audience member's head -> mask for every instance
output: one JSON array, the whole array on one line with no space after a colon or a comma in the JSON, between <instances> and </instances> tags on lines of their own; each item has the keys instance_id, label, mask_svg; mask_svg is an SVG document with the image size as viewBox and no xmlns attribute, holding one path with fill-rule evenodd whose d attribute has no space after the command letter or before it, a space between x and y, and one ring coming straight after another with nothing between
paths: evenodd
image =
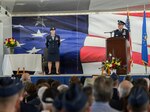
<instances>
[{"instance_id":1,"label":"audience member's head","mask_svg":"<svg viewBox=\"0 0 150 112\"><path fill-rule=\"evenodd\" d=\"M37 93L40 100L42 102L43 95L45 91L48 87L44 86L40 88L39 88Z\"/></svg>"},{"instance_id":2,"label":"audience member's head","mask_svg":"<svg viewBox=\"0 0 150 112\"><path fill-rule=\"evenodd\" d=\"M79 85L75 84L72 84L65 94L63 100L63 104L65 112L86 112L89 108L88 99L87 97L80 88Z\"/></svg>"},{"instance_id":3,"label":"audience member's head","mask_svg":"<svg viewBox=\"0 0 150 112\"><path fill-rule=\"evenodd\" d=\"M146 89L140 86L137 86L133 87L130 93L128 100L128 108L129 112L148 112L149 101L149 97L148 93Z\"/></svg>"},{"instance_id":4,"label":"audience member's head","mask_svg":"<svg viewBox=\"0 0 150 112\"><path fill-rule=\"evenodd\" d=\"M106 76L101 76L97 78L96 77L94 84L93 91L94 89L93 93L94 92L95 101L98 102L110 102L108 101L112 98L113 90L113 81L109 78L104 77Z\"/></svg>"},{"instance_id":5,"label":"audience member's head","mask_svg":"<svg viewBox=\"0 0 150 112\"><path fill-rule=\"evenodd\" d=\"M21 81L24 83L29 82L31 82L30 74L28 73L23 73L21 77Z\"/></svg>"},{"instance_id":6,"label":"audience member's head","mask_svg":"<svg viewBox=\"0 0 150 112\"><path fill-rule=\"evenodd\" d=\"M89 104L91 106L93 102L94 98L93 99L92 88L93 90L92 86L85 86L87 87L83 87L83 92L87 95Z\"/></svg>"},{"instance_id":7,"label":"audience member's head","mask_svg":"<svg viewBox=\"0 0 150 112\"><path fill-rule=\"evenodd\" d=\"M1 77L0 80L0 112L15 112L18 108L20 104L19 102L23 99L22 96L23 91L21 90L23 90L23 86L22 82L16 79L12 79L11 77Z\"/></svg>"},{"instance_id":8,"label":"audience member's head","mask_svg":"<svg viewBox=\"0 0 150 112\"><path fill-rule=\"evenodd\" d=\"M120 97L121 98L128 96L133 86L134 85L130 82L126 80L125 80L123 81L119 84L119 85L118 89Z\"/></svg>"},{"instance_id":9,"label":"audience member's head","mask_svg":"<svg viewBox=\"0 0 150 112\"><path fill-rule=\"evenodd\" d=\"M89 86L91 86L92 87L94 82L93 78L86 78L84 83L84 87Z\"/></svg>"},{"instance_id":10,"label":"audience member's head","mask_svg":"<svg viewBox=\"0 0 150 112\"><path fill-rule=\"evenodd\" d=\"M147 91L149 89L148 86L148 85L145 79L144 78L140 78L136 80L135 79L134 86L141 86L144 87Z\"/></svg>"},{"instance_id":11,"label":"audience member's head","mask_svg":"<svg viewBox=\"0 0 150 112\"><path fill-rule=\"evenodd\" d=\"M29 96L30 95L33 94L37 92L36 89L36 88L35 84L31 83L27 83L25 86L25 90Z\"/></svg>"},{"instance_id":12,"label":"audience member's head","mask_svg":"<svg viewBox=\"0 0 150 112\"><path fill-rule=\"evenodd\" d=\"M54 80L51 84L51 86L49 87L57 89L59 85L61 85L60 81Z\"/></svg>"},{"instance_id":13,"label":"audience member's head","mask_svg":"<svg viewBox=\"0 0 150 112\"><path fill-rule=\"evenodd\" d=\"M55 81L54 79L50 78L46 80L48 81L47 82L50 86L54 80Z\"/></svg>"},{"instance_id":14,"label":"audience member's head","mask_svg":"<svg viewBox=\"0 0 150 112\"><path fill-rule=\"evenodd\" d=\"M49 110L51 112L52 110L52 105L54 101L55 97L57 97L59 95L59 91L57 89L51 88L49 88L45 90L42 97L42 102L43 110Z\"/></svg>"},{"instance_id":15,"label":"audience member's head","mask_svg":"<svg viewBox=\"0 0 150 112\"><path fill-rule=\"evenodd\" d=\"M62 84L58 86L57 89L60 93L64 93L65 92L69 89L68 85Z\"/></svg>"},{"instance_id":16,"label":"audience member's head","mask_svg":"<svg viewBox=\"0 0 150 112\"><path fill-rule=\"evenodd\" d=\"M73 84L80 84L80 79L76 76L72 76L69 81L70 85Z\"/></svg>"}]
</instances>

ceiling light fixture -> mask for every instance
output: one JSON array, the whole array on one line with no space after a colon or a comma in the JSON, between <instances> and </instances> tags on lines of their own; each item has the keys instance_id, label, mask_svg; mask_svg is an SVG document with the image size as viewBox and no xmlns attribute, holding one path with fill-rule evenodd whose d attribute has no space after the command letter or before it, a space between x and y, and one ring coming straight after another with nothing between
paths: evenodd
<instances>
[{"instance_id":1,"label":"ceiling light fixture","mask_svg":"<svg viewBox=\"0 0 150 112\"><path fill-rule=\"evenodd\" d=\"M21 6L26 5L26 3L21 2L17 2L16 5Z\"/></svg>"}]
</instances>

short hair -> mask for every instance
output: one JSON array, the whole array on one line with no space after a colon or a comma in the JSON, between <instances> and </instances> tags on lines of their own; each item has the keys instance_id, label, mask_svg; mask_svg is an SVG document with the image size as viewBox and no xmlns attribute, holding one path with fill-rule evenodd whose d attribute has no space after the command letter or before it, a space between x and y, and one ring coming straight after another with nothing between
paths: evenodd
<instances>
[{"instance_id":1,"label":"short hair","mask_svg":"<svg viewBox=\"0 0 150 112\"><path fill-rule=\"evenodd\" d=\"M119 85L118 90L121 98L128 96L130 92L132 87L133 87L132 83L129 81L126 80L122 81Z\"/></svg>"},{"instance_id":2,"label":"short hair","mask_svg":"<svg viewBox=\"0 0 150 112\"><path fill-rule=\"evenodd\" d=\"M51 83L50 87L53 88L57 89L58 86L61 85L61 82L57 80L55 80Z\"/></svg>"},{"instance_id":3,"label":"short hair","mask_svg":"<svg viewBox=\"0 0 150 112\"><path fill-rule=\"evenodd\" d=\"M85 110L87 106L88 102L88 98L87 97L80 88L81 87L77 84L72 84L69 89L68 89L64 95L63 100L64 108L65 112L85 112Z\"/></svg>"},{"instance_id":4,"label":"short hair","mask_svg":"<svg viewBox=\"0 0 150 112\"><path fill-rule=\"evenodd\" d=\"M134 87L133 87L130 93L128 100L128 109L131 109L132 111L133 112L143 112L148 109L149 103L149 96L147 91L144 87L140 86L136 86Z\"/></svg>"},{"instance_id":5,"label":"short hair","mask_svg":"<svg viewBox=\"0 0 150 112\"><path fill-rule=\"evenodd\" d=\"M42 101L45 103L53 103L54 99L59 95L59 91L57 89L53 88L49 88L45 90L42 97Z\"/></svg>"},{"instance_id":6,"label":"short hair","mask_svg":"<svg viewBox=\"0 0 150 112\"><path fill-rule=\"evenodd\" d=\"M135 79L134 86L141 86L145 88L146 89L148 89L148 85L146 80L144 78L140 78L136 80Z\"/></svg>"},{"instance_id":7,"label":"short hair","mask_svg":"<svg viewBox=\"0 0 150 112\"><path fill-rule=\"evenodd\" d=\"M87 87L83 87L83 92L88 96L92 95L92 87L90 86L85 86Z\"/></svg>"},{"instance_id":8,"label":"short hair","mask_svg":"<svg viewBox=\"0 0 150 112\"><path fill-rule=\"evenodd\" d=\"M69 81L70 84L80 84L81 83L79 78L76 76L72 76Z\"/></svg>"},{"instance_id":9,"label":"short hair","mask_svg":"<svg viewBox=\"0 0 150 112\"><path fill-rule=\"evenodd\" d=\"M113 88L112 79L108 78L107 78L104 76L100 76L96 78L94 84L94 88L93 86L94 91L92 92L94 92L94 96L96 101L104 102L108 102L112 97L113 92Z\"/></svg>"},{"instance_id":10,"label":"short hair","mask_svg":"<svg viewBox=\"0 0 150 112\"><path fill-rule=\"evenodd\" d=\"M144 110L146 110L148 105L149 105L148 101L147 103L142 105L140 107L130 106L132 105L128 104L128 109L129 107L132 111L133 112L149 112Z\"/></svg>"},{"instance_id":11,"label":"short hair","mask_svg":"<svg viewBox=\"0 0 150 112\"><path fill-rule=\"evenodd\" d=\"M30 95L36 93L37 91L36 92L37 88L36 90L36 85L32 83L28 82L30 83L26 83L25 87L25 91Z\"/></svg>"}]
</instances>

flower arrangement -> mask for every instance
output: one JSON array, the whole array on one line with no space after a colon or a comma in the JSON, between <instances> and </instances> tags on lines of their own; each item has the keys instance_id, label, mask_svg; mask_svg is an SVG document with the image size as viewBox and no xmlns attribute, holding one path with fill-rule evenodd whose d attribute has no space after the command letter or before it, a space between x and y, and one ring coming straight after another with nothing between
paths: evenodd
<instances>
[{"instance_id":1,"label":"flower arrangement","mask_svg":"<svg viewBox=\"0 0 150 112\"><path fill-rule=\"evenodd\" d=\"M16 47L18 45L18 41L17 41L12 37L10 38L5 39L4 45L9 48L10 47Z\"/></svg>"},{"instance_id":2,"label":"flower arrangement","mask_svg":"<svg viewBox=\"0 0 150 112\"><path fill-rule=\"evenodd\" d=\"M102 62L102 66L105 71L109 71L115 69L117 70L118 69L121 67L121 63L120 59L113 57L112 54L109 54L109 55L108 59L104 62Z\"/></svg>"}]
</instances>

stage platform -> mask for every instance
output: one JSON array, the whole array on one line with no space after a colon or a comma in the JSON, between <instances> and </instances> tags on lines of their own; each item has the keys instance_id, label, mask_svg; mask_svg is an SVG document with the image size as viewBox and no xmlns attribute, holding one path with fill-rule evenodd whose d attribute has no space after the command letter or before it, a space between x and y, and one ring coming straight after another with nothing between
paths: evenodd
<instances>
[{"instance_id":1,"label":"stage platform","mask_svg":"<svg viewBox=\"0 0 150 112\"><path fill-rule=\"evenodd\" d=\"M62 84L69 84L69 80L72 76L76 76L80 78L81 78L81 77L92 78L93 75L79 74L63 74L61 75L31 75L31 81L34 83L36 83L38 79L45 79L52 78L52 79L60 81ZM133 79L133 80L139 78L147 78L150 76L146 75L131 75ZM119 75L119 81L122 81L126 75Z\"/></svg>"}]
</instances>

